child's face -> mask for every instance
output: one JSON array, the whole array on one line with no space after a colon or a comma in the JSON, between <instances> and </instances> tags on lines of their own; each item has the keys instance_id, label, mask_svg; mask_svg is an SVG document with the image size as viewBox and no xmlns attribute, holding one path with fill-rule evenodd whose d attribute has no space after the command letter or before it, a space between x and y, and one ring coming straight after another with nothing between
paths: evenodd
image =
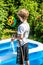
<instances>
[{"instance_id":1,"label":"child's face","mask_svg":"<svg viewBox=\"0 0 43 65\"><path fill-rule=\"evenodd\" d=\"M23 20L22 17L19 16L20 21L23 22L25 21Z\"/></svg>"},{"instance_id":2,"label":"child's face","mask_svg":"<svg viewBox=\"0 0 43 65\"><path fill-rule=\"evenodd\" d=\"M24 19L20 18L20 21L23 22L23 20Z\"/></svg>"}]
</instances>

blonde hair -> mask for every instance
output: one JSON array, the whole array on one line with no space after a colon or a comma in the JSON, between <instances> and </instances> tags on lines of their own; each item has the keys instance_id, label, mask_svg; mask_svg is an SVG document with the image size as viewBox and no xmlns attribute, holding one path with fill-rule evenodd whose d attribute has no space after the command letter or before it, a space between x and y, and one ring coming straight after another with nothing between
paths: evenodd
<instances>
[{"instance_id":1,"label":"blonde hair","mask_svg":"<svg viewBox=\"0 0 43 65\"><path fill-rule=\"evenodd\" d=\"M20 12L19 10L17 14L24 20L28 19L29 14L28 10L24 9L21 9Z\"/></svg>"}]
</instances>

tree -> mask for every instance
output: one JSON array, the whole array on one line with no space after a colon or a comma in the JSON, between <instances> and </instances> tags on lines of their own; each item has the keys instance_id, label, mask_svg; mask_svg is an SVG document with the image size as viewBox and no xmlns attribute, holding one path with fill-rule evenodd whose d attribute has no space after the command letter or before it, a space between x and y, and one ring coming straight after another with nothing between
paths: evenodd
<instances>
[{"instance_id":1,"label":"tree","mask_svg":"<svg viewBox=\"0 0 43 65\"><path fill-rule=\"evenodd\" d=\"M31 30L30 31L31 35L34 40L37 40L43 42L43 4L42 0L0 0L0 33L1 37L6 34L6 31L3 30L6 30L6 26L7 28L8 29L11 30L11 26L10 28L5 24L8 22L8 18L11 14L11 16L15 16L17 20L17 25L16 25L14 30L18 28L17 27L20 23L20 21L17 16L17 11L18 11L23 8L26 8L29 12L28 22L30 25ZM12 34L7 34L7 36L8 36ZM40 36L40 40L39 38ZM8 31L9 30L7 30L7 31Z\"/></svg>"}]
</instances>

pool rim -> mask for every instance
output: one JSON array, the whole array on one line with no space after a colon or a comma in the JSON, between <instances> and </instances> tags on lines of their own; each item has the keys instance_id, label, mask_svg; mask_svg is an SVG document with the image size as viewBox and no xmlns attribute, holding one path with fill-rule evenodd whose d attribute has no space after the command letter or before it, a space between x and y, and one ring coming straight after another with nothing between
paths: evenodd
<instances>
[{"instance_id":1,"label":"pool rim","mask_svg":"<svg viewBox=\"0 0 43 65\"><path fill-rule=\"evenodd\" d=\"M34 53L35 52L42 51L43 49L43 44L39 42L29 39L27 39L27 42L30 43L38 45L37 47L30 49L29 48L29 53ZM3 40L0 40L0 44L4 44L4 43L12 41L11 40L11 38ZM16 38L15 40L17 40Z\"/></svg>"}]
</instances>

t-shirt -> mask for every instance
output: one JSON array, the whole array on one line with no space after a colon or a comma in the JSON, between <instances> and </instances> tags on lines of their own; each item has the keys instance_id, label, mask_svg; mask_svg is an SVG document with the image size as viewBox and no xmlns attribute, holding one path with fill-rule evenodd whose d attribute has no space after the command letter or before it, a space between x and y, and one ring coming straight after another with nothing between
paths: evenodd
<instances>
[{"instance_id":1,"label":"t-shirt","mask_svg":"<svg viewBox=\"0 0 43 65\"><path fill-rule=\"evenodd\" d=\"M25 35L24 36L22 40L20 40L21 44L21 46L22 46L28 42L26 41L28 38L30 30L30 26L29 26L28 22L24 21L26 22L24 22L18 26L18 33L17 31L18 35L21 34ZM19 47L19 44L18 45Z\"/></svg>"}]
</instances>

